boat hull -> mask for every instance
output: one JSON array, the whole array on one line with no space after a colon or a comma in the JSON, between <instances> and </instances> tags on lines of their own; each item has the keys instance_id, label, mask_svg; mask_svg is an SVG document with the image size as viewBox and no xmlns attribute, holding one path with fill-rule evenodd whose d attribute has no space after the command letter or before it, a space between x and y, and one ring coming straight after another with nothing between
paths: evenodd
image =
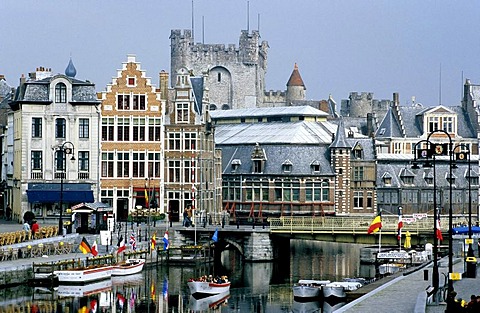
<instances>
[{"instance_id":1,"label":"boat hull","mask_svg":"<svg viewBox=\"0 0 480 313\"><path fill-rule=\"evenodd\" d=\"M142 271L145 264L145 260L143 259L129 259L124 263L115 265L112 272L112 276L122 276L133 275L141 272Z\"/></svg>"},{"instance_id":2,"label":"boat hull","mask_svg":"<svg viewBox=\"0 0 480 313\"><path fill-rule=\"evenodd\" d=\"M322 294L322 287L308 286L300 285L296 285L298 286L293 286L293 294L295 298L316 298L321 296Z\"/></svg>"},{"instance_id":3,"label":"boat hull","mask_svg":"<svg viewBox=\"0 0 480 313\"><path fill-rule=\"evenodd\" d=\"M111 278L114 266L105 266L93 268L85 269L80 269L62 270L54 271L54 274L57 276L60 283L86 284L87 283Z\"/></svg>"},{"instance_id":4,"label":"boat hull","mask_svg":"<svg viewBox=\"0 0 480 313\"><path fill-rule=\"evenodd\" d=\"M344 298L346 297L346 293L343 287L339 286L329 286L327 285L323 287L323 297L326 298L332 297L339 298Z\"/></svg>"},{"instance_id":5,"label":"boat hull","mask_svg":"<svg viewBox=\"0 0 480 313\"><path fill-rule=\"evenodd\" d=\"M323 294L324 298L334 297L337 298L345 298L346 296L346 292L349 291L353 291L361 287L362 285L361 283L357 282L332 282L334 283L327 284L322 288L323 290Z\"/></svg>"},{"instance_id":6,"label":"boat hull","mask_svg":"<svg viewBox=\"0 0 480 313\"><path fill-rule=\"evenodd\" d=\"M196 294L211 295L222 293L229 292L231 283L230 282L224 283L205 282L201 281L189 281L188 286L192 295Z\"/></svg>"},{"instance_id":7,"label":"boat hull","mask_svg":"<svg viewBox=\"0 0 480 313\"><path fill-rule=\"evenodd\" d=\"M298 283L294 284L293 289L293 294L295 298L316 298L322 296L322 287L331 282L328 280L299 280Z\"/></svg>"}]
</instances>

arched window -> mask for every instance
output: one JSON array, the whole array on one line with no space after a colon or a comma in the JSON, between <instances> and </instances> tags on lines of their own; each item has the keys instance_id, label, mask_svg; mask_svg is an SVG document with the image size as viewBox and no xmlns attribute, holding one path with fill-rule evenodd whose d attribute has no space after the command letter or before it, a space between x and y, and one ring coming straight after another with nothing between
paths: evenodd
<instances>
[{"instance_id":1,"label":"arched window","mask_svg":"<svg viewBox=\"0 0 480 313\"><path fill-rule=\"evenodd\" d=\"M55 102L58 103L66 103L66 85L63 83L58 83L55 87Z\"/></svg>"}]
</instances>

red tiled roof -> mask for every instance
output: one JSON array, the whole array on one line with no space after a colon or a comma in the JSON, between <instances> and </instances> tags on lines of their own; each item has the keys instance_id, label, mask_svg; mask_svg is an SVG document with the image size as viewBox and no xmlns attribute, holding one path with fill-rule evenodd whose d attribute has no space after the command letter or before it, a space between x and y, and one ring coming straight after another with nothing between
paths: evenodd
<instances>
[{"instance_id":1,"label":"red tiled roof","mask_svg":"<svg viewBox=\"0 0 480 313\"><path fill-rule=\"evenodd\" d=\"M287 83L287 86L301 86L305 87L304 83L298 70L298 67L296 63L295 63L293 72L292 73Z\"/></svg>"}]
</instances>

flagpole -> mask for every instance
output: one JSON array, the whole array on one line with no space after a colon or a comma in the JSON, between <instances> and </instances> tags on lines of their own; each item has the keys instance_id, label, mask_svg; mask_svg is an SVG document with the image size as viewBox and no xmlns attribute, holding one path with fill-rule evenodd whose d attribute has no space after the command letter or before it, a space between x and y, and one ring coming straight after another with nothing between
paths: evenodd
<instances>
[{"instance_id":1,"label":"flagpole","mask_svg":"<svg viewBox=\"0 0 480 313\"><path fill-rule=\"evenodd\" d=\"M380 254L381 250L381 241L382 229L382 225L380 221L380 226L379 242L379 249L378 251ZM381 217L382 209L379 210L380 220L381 222Z\"/></svg>"}]
</instances>

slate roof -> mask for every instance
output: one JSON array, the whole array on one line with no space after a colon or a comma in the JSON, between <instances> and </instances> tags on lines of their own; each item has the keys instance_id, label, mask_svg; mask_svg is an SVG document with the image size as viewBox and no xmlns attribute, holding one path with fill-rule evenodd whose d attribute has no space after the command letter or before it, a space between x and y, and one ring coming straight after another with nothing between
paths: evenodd
<instances>
[{"instance_id":1,"label":"slate roof","mask_svg":"<svg viewBox=\"0 0 480 313\"><path fill-rule=\"evenodd\" d=\"M421 163L419 169L411 169L411 162L393 161L384 161L386 160L377 162L377 181L376 183L378 188L404 188L406 187L418 189L424 187L429 188L433 188L433 185L426 182L424 177L433 177L433 168L424 168ZM449 189L449 183L447 179L449 176L449 170L450 170L448 161L437 161L435 170L436 178L436 188ZM457 162L458 169L452 169L454 178L455 176L455 186L468 186L468 181L465 176L468 176L468 163L464 162L461 163ZM413 185L404 184L401 179L401 174L405 172L414 174L414 181ZM478 176L479 170L478 161L472 161L471 166L472 172L472 176ZM392 176L392 181L391 185L384 185L383 177L388 174ZM475 188L479 188L476 185Z\"/></svg>"},{"instance_id":2,"label":"slate roof","mask_svg":"<svg viewBox=\"0 0 480 313\"><path fill-rule=\"evenodd\" d=\"M21 85L16 89L15 101L20 102L43 102L48 103L52 101L49 98L49 88L52 81L58 77L62 77L68 80L72 83L72 102L85 103L90 102L96 104L98 102L94 84L87 81L82 81L60 74L59 74L54 76L35 81L28 81Z\"/></svg>"},{"instance_id":3,"label":"slate roof","mask_svg":"<svg viewBox=\"0 0 480 313\"><path fill-rule=\"evenodd\" d=\"M330 148L349 148L353 147L346 141L345 129L343 119L340 119L340 121L336 131L334 141L331 143Z\"/></svg>"},{"instance_id":4,"label":"slate roof","mask_svg":"<svg viewBox=\"0 0 480 313\"><path fill-rule=\"evenodd\" d=\"M190 77L191 85L193 90L194 96L194 108L196 113L201 115L202 113L203 105L202 101L203 97L204 83L203 77Z\"/></svg>"},{"instance_id":5,"label":"slate roof","mask_svg":"<svg viewBox=\"0 0 480 313\"><path fill-rule=\"evenodd\" d=\"M324 145L281 145L261 145L261 148L264 149L266 157L265 166L263 173L257 175L275 175L300 176L304 175L309 176L313 176L312 163L317 162L320 167L320 172L314 174L321 176L333 176L334 174L331 168L328 158L326 157L328 148ZM219 146L222 151L222 173L227 175L232 174L236 175L243 174L252 174L252 163L251 156L255 146L253 143L252 145L236 146ZM289 160L292 164L291 171L287 173L283 172L282 165ZM237 163L239 160L241 164L236 171L232 172L232 162Z\"/></svg>"},{"instance_id":6,"label":"slate roof","mask_svg":"<svg viewBox=\"0 0 480 313\"><path fill-rule=\"evenodd\" d=\"M416 138L423 135L423 113L433 110L438 107L405 106L400 106L399 109L404 126L406 138ZM390 107L376 132L376 138L402 138L405 136L402 133L399 120L395 115L392 107ZM457 115L457 125L458 135L465 138L475 138L476 134L472 126L468 117L468 113L460 106L445 106L445 108L456 113ZM382 129L384 129L384 133L382 133Z\"/></svg>"},{"instance_id":7,"label":"slate roof","mask_svg":"<svg viewBox=\"0 0 480 313\"><path fill-rule=\"evenodd\" d=\"M11 92L11 88L7 83L5 79L0 79L0 99L4 97Z\"/></svg>"}]
</instances>

